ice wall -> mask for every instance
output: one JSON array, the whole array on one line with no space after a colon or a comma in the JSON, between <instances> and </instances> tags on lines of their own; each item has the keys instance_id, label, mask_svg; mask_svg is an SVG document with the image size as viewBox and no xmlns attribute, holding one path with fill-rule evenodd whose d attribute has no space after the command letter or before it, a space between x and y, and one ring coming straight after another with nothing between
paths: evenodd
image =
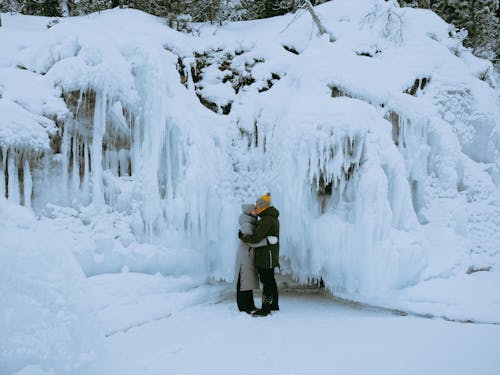
<instances>
[{"instance_id":1,"label":"ice wall","mask_svg":"<svg viewBox=\"0 0 500 375\"><path fill-rule=\"evenodd\" d=\"M91 239L75 251L87 274L125 269L170 273L179 271L231 280L239 205L271 190L273 202L281 212L283 269L302 281L322 278L330 289L352 295L384 295L433 277L467 271L471 267L495 267L498 256L495 252L498 236L489 245L483 240L485 223L498 212L486 202L498 202L498 101L488 83L479 79L486 66L464 49L445 23L431 12L402 10L393 3L361 1L354 8L350 2L338 0L317 8L338 40L334 43L310 33L311 21L303 15L290 24L292 15L263 22L245 42L249 26L243 23L215 29L202 27L196 36L175 33L153 17L132 10L107 12L74 22L64 22L42 32L39 42L19 49L17 65L25 68L27 82L39 82L39 94L49 105L42 107L38 98L22 101L25 92L16 92L13 84L3 84L0 105L13 116L0 127L0 193L15 203L31 206L37 214L58 219L54 205L70 207L75 232L86 232ZM10 65L0 79L9 83L8 73L20 69ZM26 132L34 142L22 138Z\"/></svg>"},{"instance_id":2,"label":"ice wall","mask_svg":"<svg viewBox=\"0 0 500 375\"><path fill-rule=\"evenodd\" d=\"M426 266L425 244L416 240L418 223L412 199L404 158L393 141L391 125L373 106L360 100L345 97L331 98L327 96L317 97L312 102L301 95L287 103L285 113L280 113L279 98L273 100L269 94L271 105L262 111L251 134L258 133L259 144L254 143L248 160L240 159L239 169L249 169L248 163L259 165L263 172L250 181L261 189L272 189L274 203L281 211L282 244L285 272L290 272L304 282L312 278L323 280L327 286L340 292L357 293L372 295L403 287L416 282ZM420 147L418 142L406 133L400 137L411 147ZM283 87L284 92L290 87Z\"/></svg>"},{"instance_id":3,"label":"ice wall","mask_svg":"<svg viewBox=\"0 0 500 375\"><path fill-rule=\"evenodd\" d=\"M495 221L497 209L484 204L481 224L477 223L475 196L476 177L483 181L485 167L490 173L486 197L498 203L498 189L494 188L498 149L496 145L498 100L489 84L469 75L471 70L489 68L476 60L454 39L452 30L432 13L414 13L409 9L402 10L393 4L378 2L359 12L361 23L351 29L347 24L357 18L347 1L323 6L337 16L326 22L341 41L333 44L319 38L305 46L300 38L294 40L293 64L283 78L261 96L252 119L245 116L236 99L231 110L244 134L240 147L251 145L248 161L239 161L239 168L247 172L254 163L264 167L264 176L246 172L244 176L263 191L272 190L275 204L281 209L283 252L287 270L303 281L322 278L327 286L344 295L387 296L396 291L432 278L450 278L457 274L496 267L498 252L485 242L478 228L490 228L489 221ZM476 166L480 176L470 175L471 159L489 164ZM443 65L421 55L423 49L441 57ZM263 62L260 71L277 68L274 64ZM499 237L495 234L490 241L498 244ZM290 50L288 38L285 50Z\"/></svg>"}]
</instances>

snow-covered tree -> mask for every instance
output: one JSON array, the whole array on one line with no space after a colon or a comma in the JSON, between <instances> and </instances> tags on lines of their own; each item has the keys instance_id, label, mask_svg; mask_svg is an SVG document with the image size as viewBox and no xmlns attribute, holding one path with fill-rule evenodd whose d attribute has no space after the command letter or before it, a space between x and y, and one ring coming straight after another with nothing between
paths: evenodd
<instances>
[{"instance_id":1,"label":"snow-covered tree","mask_svg":"<svg viewBox=\"0 0 500 375\"><path fill-rule=\"evenodd\" d=\"M20 8L20 3L19 5L17 1L9 0L4 1L0 2L0 12L19 12Z\"/></svg>"},{"instance_id":2,"label":"snow-covered tree","mask_svg":"<svg viewBox=\"0 0 500 375\"><path fill-rule=\"evenodd\" d=\"M54 17L62 15L58 0L24 0L19 2L20 7L19 11L25 14L34 15Z\"/></svg>"},{"instance_id":3,"label":"snow-covered tree","mask_svg":"<svg viewBox=\"0 0 500 375\"><path fill-rule=\"evenodd\" d=\"M175 24L175 20L178 16L187 17L194 22L203 22L220 23L224 21L266 18L296 11L307 4L302 0L27 0L6 0L0 3L0 11L6 12L10 11L19 12L30 15L53 16L81 15L116 7L128 7L138 9L159 16L168 18L171 24ZM325 0L314 0L306 3L317 5Z\"/></svg>"},{"instance_id":4,"label":"snow-covered tree","mask_svg":"<svg viewBox=\"0 0 500 375\"><path fill-rule=\"evenodd\" d=\"M401 5L431 9L438 14L446 21L452 24L459 29L466 29L468 33L467 37L464 41L464 45L473 48L474 53L479 56L491 59L500 57L500 48L499 41L500 37L499 22L499 0L400 0Z\"/></svg>"}]
</instances>

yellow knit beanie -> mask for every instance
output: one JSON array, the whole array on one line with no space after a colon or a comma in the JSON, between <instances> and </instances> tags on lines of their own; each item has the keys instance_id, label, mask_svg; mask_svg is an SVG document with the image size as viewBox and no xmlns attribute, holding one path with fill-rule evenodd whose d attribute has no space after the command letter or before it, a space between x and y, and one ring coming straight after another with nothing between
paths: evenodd
<instances>
[{"instance_id":1,"label":"yellow knit beanie","mask_svg":"<svg viewBox=\"0 0 500 375\"><path fill-rule=\"evenodd\" d=\"M271 206L271 198L270 193L268 193L260 197L256 200L256 205L257 213L260 213Z\"/></svg>"}]
</instances>

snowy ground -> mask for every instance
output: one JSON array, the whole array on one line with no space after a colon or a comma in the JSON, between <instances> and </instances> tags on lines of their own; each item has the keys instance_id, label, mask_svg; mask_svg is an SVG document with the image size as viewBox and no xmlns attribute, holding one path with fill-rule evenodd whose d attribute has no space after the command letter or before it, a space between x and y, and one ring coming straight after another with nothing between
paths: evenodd
<instances>
[{"instance_id":1,"label":"snowy ground","mask_svg":"<svg viewBox=\"0 0 500 375\"><path fill-rule=\"evenodd\" d=\"M166 276L133 272L103 273L86 278L70 251L86 237L54 225L52 220L37 221L26 208L3 201L0 207L0 237L4 248L0 255L0 294L3 307L0 311L0 334L7 341L0 341L0 374L32 375L77 374L93 375L110 374L235 374L256 374L267 370L277 374L325 373L327 369L340 374L498 374L500 370L499 344L500 334L498 294L493 286L498 285L497 272L474 272L462 284L440 279L430 280L414 291L408 290L408 303L404 306L396 300L376 304L425 315L432 310L436 319L414 314L405 315L398 311L345 303L325 294L289 292L282 294L280 311L267 318L253 318L237 311L233 288L227 283L208 283L188 275ZM455 322L448 319L466 320L467 316L483 318L488 324ZM17 255L14 262L8 258L13 252Z\"/></svg>"},{"instance_id":2,"label":"snowy ground","mask_svg":"<svg viewBox=\"0 0 500 375\"><path fill-rule=\"evenodd\" d=\"M134 311L123 309L123 295L114 299L108 298L108 310L121 305L119 314L114 315L127 330L116 332L116 323L100 315L102 320L113 333L105 339L105 351L110 372L116 374L259 374L263 373L282 374L322 374L326 373L347 374L498 374L500 370L498 347L500 343L500 325L468 324L411 316L402 316L390 311L348 305L336 302L327 295L289 292L281 296L281 310L266 318L254 318L238 312L231 294L219 285L209 288L214 293L204 303L188 306L185 302L199 300L199 291L195 290L173 294L158 294L158 303L142 309L143 313L148 310L149 316L143 315L141 322ZM150 297L135 298L135 306L146 306ZM128 276L118 275L118 278L133 280ZM141 275L132 275L137 282ZM170 303L170 310L164 307Z\"/></svg>"},{"instance_id":3,"label":"snowy ground","mask_svg":"<svg viewBox=\"0 0 500 375\"><path fill-rule=\"evenodd\" d=\"M307 290L302 289L282 291L280 298L280 310L265 318L255 318L237 311L232 287L226 283L200 284L188 277L172 277L126 272L114 274L103 274L83 279L82 289L90 301L87 307L100 331L99 337L93 337L92 345L93 353L75 371L60 371L51 363L54 358L46 358L51 367L25 362L20 371L0 373L20 375L52 375L62 373L94 375L109 374L131 375L174 374L252 374L271 373L280 375L303 374L419 374L457 375L465 374L498 375L500 368L498 349L500 342L500 324L463 323L444 319L403 314L399 311L347 303L334 298L323 290ZM49 318L48 324L53 329L63 329L55 327ZM90 333L81 331L75 333L84 336ZM75 328L70 327L66 330L73 334ZM256 293L256 302L260 303L260 296ZM47 345L56 345L48 338ZM73 337L74 343L82 339ZM71 354L75 349L68 345Z\"/></svg>"}]
</instances>

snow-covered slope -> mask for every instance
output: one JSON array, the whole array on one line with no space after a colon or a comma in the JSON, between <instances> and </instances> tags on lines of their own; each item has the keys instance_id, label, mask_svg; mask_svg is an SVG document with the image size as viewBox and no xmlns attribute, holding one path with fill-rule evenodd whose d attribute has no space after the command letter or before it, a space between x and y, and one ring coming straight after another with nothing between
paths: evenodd
<instances>
[{"instance_id":1,"label":"snow-covered slope","mask_svg":"<svg viewBox=\"0 0 500 375\"><path fill-rule=\"evenodd\" d=\"M500 106L490 63L476 58L462 46L450 26L430 11L396 7L393 2L336 0L315 8L335 42L318 35L308 13L225 25L194 24L192 36L169 29L162 20L134 10L114 10L79 18L63 18L48 29L50 19L3 14L0 35L0 194L33 210L42 223L51 223L73 241L72 252L87 275L124 270L179 276L232 280L239 206L270 190L274 205L280 210L282 271L304 282L321 278L335 294L350 299L456 318L499 322L500 301L497 295L474 299L499 278L500 252ZM2 255L14 260L20 255L8 246Z\"/></svg>"}]
</instances>

